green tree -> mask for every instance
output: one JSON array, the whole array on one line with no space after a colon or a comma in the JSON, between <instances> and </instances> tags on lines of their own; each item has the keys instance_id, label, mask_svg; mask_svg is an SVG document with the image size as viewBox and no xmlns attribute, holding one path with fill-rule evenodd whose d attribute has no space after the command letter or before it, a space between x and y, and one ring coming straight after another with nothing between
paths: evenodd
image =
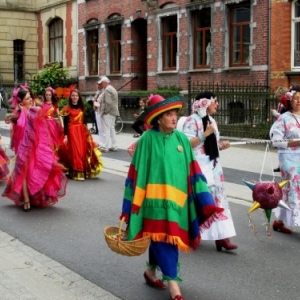
<instances>
[{"instance_id":1,"label":"green tree","mask_svg":"<svg viewBox=\"0 0 300 300\"><path fill-rule=\"evenodd\" d=\"M77 80L76 80L70 76L70 73L68 68L63 68L60 63L53 63L50 65L46 65L44 69L40 71L33 76L34 80L33 80L30 85L32 92L36 95L42 95L46 87L50 86L55 89L55 88L60 87L65 87L69 86L69 85L77 82Z\"/></svg>"}]
</instances>

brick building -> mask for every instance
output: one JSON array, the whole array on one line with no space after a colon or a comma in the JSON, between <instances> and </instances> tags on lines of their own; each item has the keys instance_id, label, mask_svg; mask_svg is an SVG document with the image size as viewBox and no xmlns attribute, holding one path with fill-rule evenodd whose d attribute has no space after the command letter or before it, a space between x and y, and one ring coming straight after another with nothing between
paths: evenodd
<instances>
[{"instance_id":1,"label":"brick building","mask_svg":"<svg viewBox=\"0 0 300 300\"><path fill-rule=\"evenodd\" d=\"M272 0L271 13L271 39L270 50L271 54L270 65L270 75L271 89L274 89L279 86L284 86L288 87L291 83L300 83L300 1L298 0L291 1L283 0Z\"/></svg>"},{"instance_id":2,"label":"brick building","mask_svg":"<svg viewBox=\"0 0 300 300\"><path fill-rule=\"evenodd\" d=\"M84 91L95 90L96 82L98 75L107 74L115 87L119 88L138 75L137 80L133 80L121 90L153 89L159 86L180 86L183 90L187 90L187 80L189 76L195 81L219 82L223 81L230 82L259 83L265 85L270 85L269 70L269 49L270 33L269 26L270 18L269 13L270 1L251 0L247 1L237 0L197 0L193 1L181 0L170 1L162 0L80 0L78 4L78 35L79 49L78 66L80 89Z\"/></svg>"}]
</instances>

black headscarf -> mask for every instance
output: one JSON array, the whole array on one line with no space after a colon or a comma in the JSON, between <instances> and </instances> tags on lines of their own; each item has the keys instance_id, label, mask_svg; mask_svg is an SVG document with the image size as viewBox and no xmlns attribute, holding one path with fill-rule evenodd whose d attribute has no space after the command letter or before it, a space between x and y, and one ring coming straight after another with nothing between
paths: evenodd
<instances>
[{"instance_id":1,"label":"black headscarf","mask_svg":"<svg viewBox=\"0 0 300 300\"><path fill-rule=\"evenodd\" d=\"M214 133L206 137L204 144L205 153L210 157L210 160L213 160L219 157L219 153L216 136ZM204 91L202 92L196 96L196 100L199 100L203 98L209 99L211 98L215 98L215 94L212 92L208 91ZM203 126L205 132L208 122L211 123L207 114L206 116L202 118Z\"/></svg>"}]
</instances>

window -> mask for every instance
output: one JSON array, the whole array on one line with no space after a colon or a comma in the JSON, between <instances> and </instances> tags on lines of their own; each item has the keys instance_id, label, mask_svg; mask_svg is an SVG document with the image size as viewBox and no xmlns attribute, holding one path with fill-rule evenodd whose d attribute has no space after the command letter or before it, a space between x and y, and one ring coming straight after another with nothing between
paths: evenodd
<instances>
[{"instance_id":1,"label":"window","mask_svg":"<svg viewBox=\"0 0 300 300\"><path fill-rule=\"evenodd\" d=\"M293 51L292 56L293 60L292 63L292 67L296 68L300 68L300 2L299 0L294 3L293 7L292 26L292 47Z\"/></svg>"},{"instance_id":2,"label":"window","mask_svg":"<svg viewBox=\"0 0 300 300\"><path fill-rule=\"evenodd\" d=\"M24 47L25 41L21 40L14 40L14 46L13 44L14 50L14 81L22 81L24 76Z\"/></svg>"},{"instance_id":3,"label":"window","mask_svg":"<svg viewBox=\"0 0 300 300\"><path fill-rule=\"evenodd\" d=\"M62 19L56 18L49 24L49 41L50 49L49 54L50 62L59 62L63 60L63 23Z\"/></svg>"},{"instance_id":4,"label":"window","mask_svg":"<svg viewBox=\"0 0 300 300\"><path fill-rule=\"evenodd\" d=\"M98 29L94 29L96 30L91 30L87 32L87 50L88 62L89 74L92 75L97 75L98 73Z\"/></svg>"},{"instance_id":5,"label":"window","mask_svg":"<svg viewBox=\"0 0 300 300\"><path fill-rule=\"evenodd\" d=\"M110 58L110 72L111 74L116 73L120 73L121 71L121 25L116 25L114 26L110 26L109 29L109 38Z\"/></svg>"},{"instance_id":6,"label":"window","mask_svg":"<svg viewBox=\"0 0 300 300\"><path fill-rule=\"evenodd\" d=\"M193 58L194 64L194 68L208 68L210 64L210 60L211 38L211 9L204 9L200 11L194 13L194 45L193 52L194 60Z\"/></svg>"},{"instance_id":7,"label":"window","mask_svg":"<svg viewBox=\"0 0 300 300\"><path fill-rule=\"evenodd\" d=\"M173 16L171 17L163 18L162 21L162 45L163 69L164 71L169 70L176 70L176 66L177 46L177 16Z\"/></svg>"},{"instance_id":8,"label":"window","mask_svg":"<svg viewBox=\"0 0 300 300\"><path fill-rule=\"evenodd\" d=\"M232 6L230 10L230 66L249 66L249 57L250 35L250 14L251 16L250 8L250 4L244 4L240 5Z\"/></svg>"}]
</instances>

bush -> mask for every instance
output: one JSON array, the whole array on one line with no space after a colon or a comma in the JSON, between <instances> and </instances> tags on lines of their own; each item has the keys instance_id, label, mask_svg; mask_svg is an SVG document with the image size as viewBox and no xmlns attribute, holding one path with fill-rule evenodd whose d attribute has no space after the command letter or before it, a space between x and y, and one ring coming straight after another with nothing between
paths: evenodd
<instances>
[{"instance_id":1,"label":"bush","mask_svg":"<svg viewBox=\"0 0 300 300\"><path fill-rule=\"evenodd\" d=\"M60 63L53 63L48 65L47 66L46 64L44 69L40 71L33 76L34 80L30 83L30 87L34 95L42 95L45 89L49 86L50 86L55 89L55 88L60 87L67 87L71 85L72 84L77 83L77 79L72 78L70 75L69 69L67 68L63 68Z\"/></svg>"}]
</instances>

